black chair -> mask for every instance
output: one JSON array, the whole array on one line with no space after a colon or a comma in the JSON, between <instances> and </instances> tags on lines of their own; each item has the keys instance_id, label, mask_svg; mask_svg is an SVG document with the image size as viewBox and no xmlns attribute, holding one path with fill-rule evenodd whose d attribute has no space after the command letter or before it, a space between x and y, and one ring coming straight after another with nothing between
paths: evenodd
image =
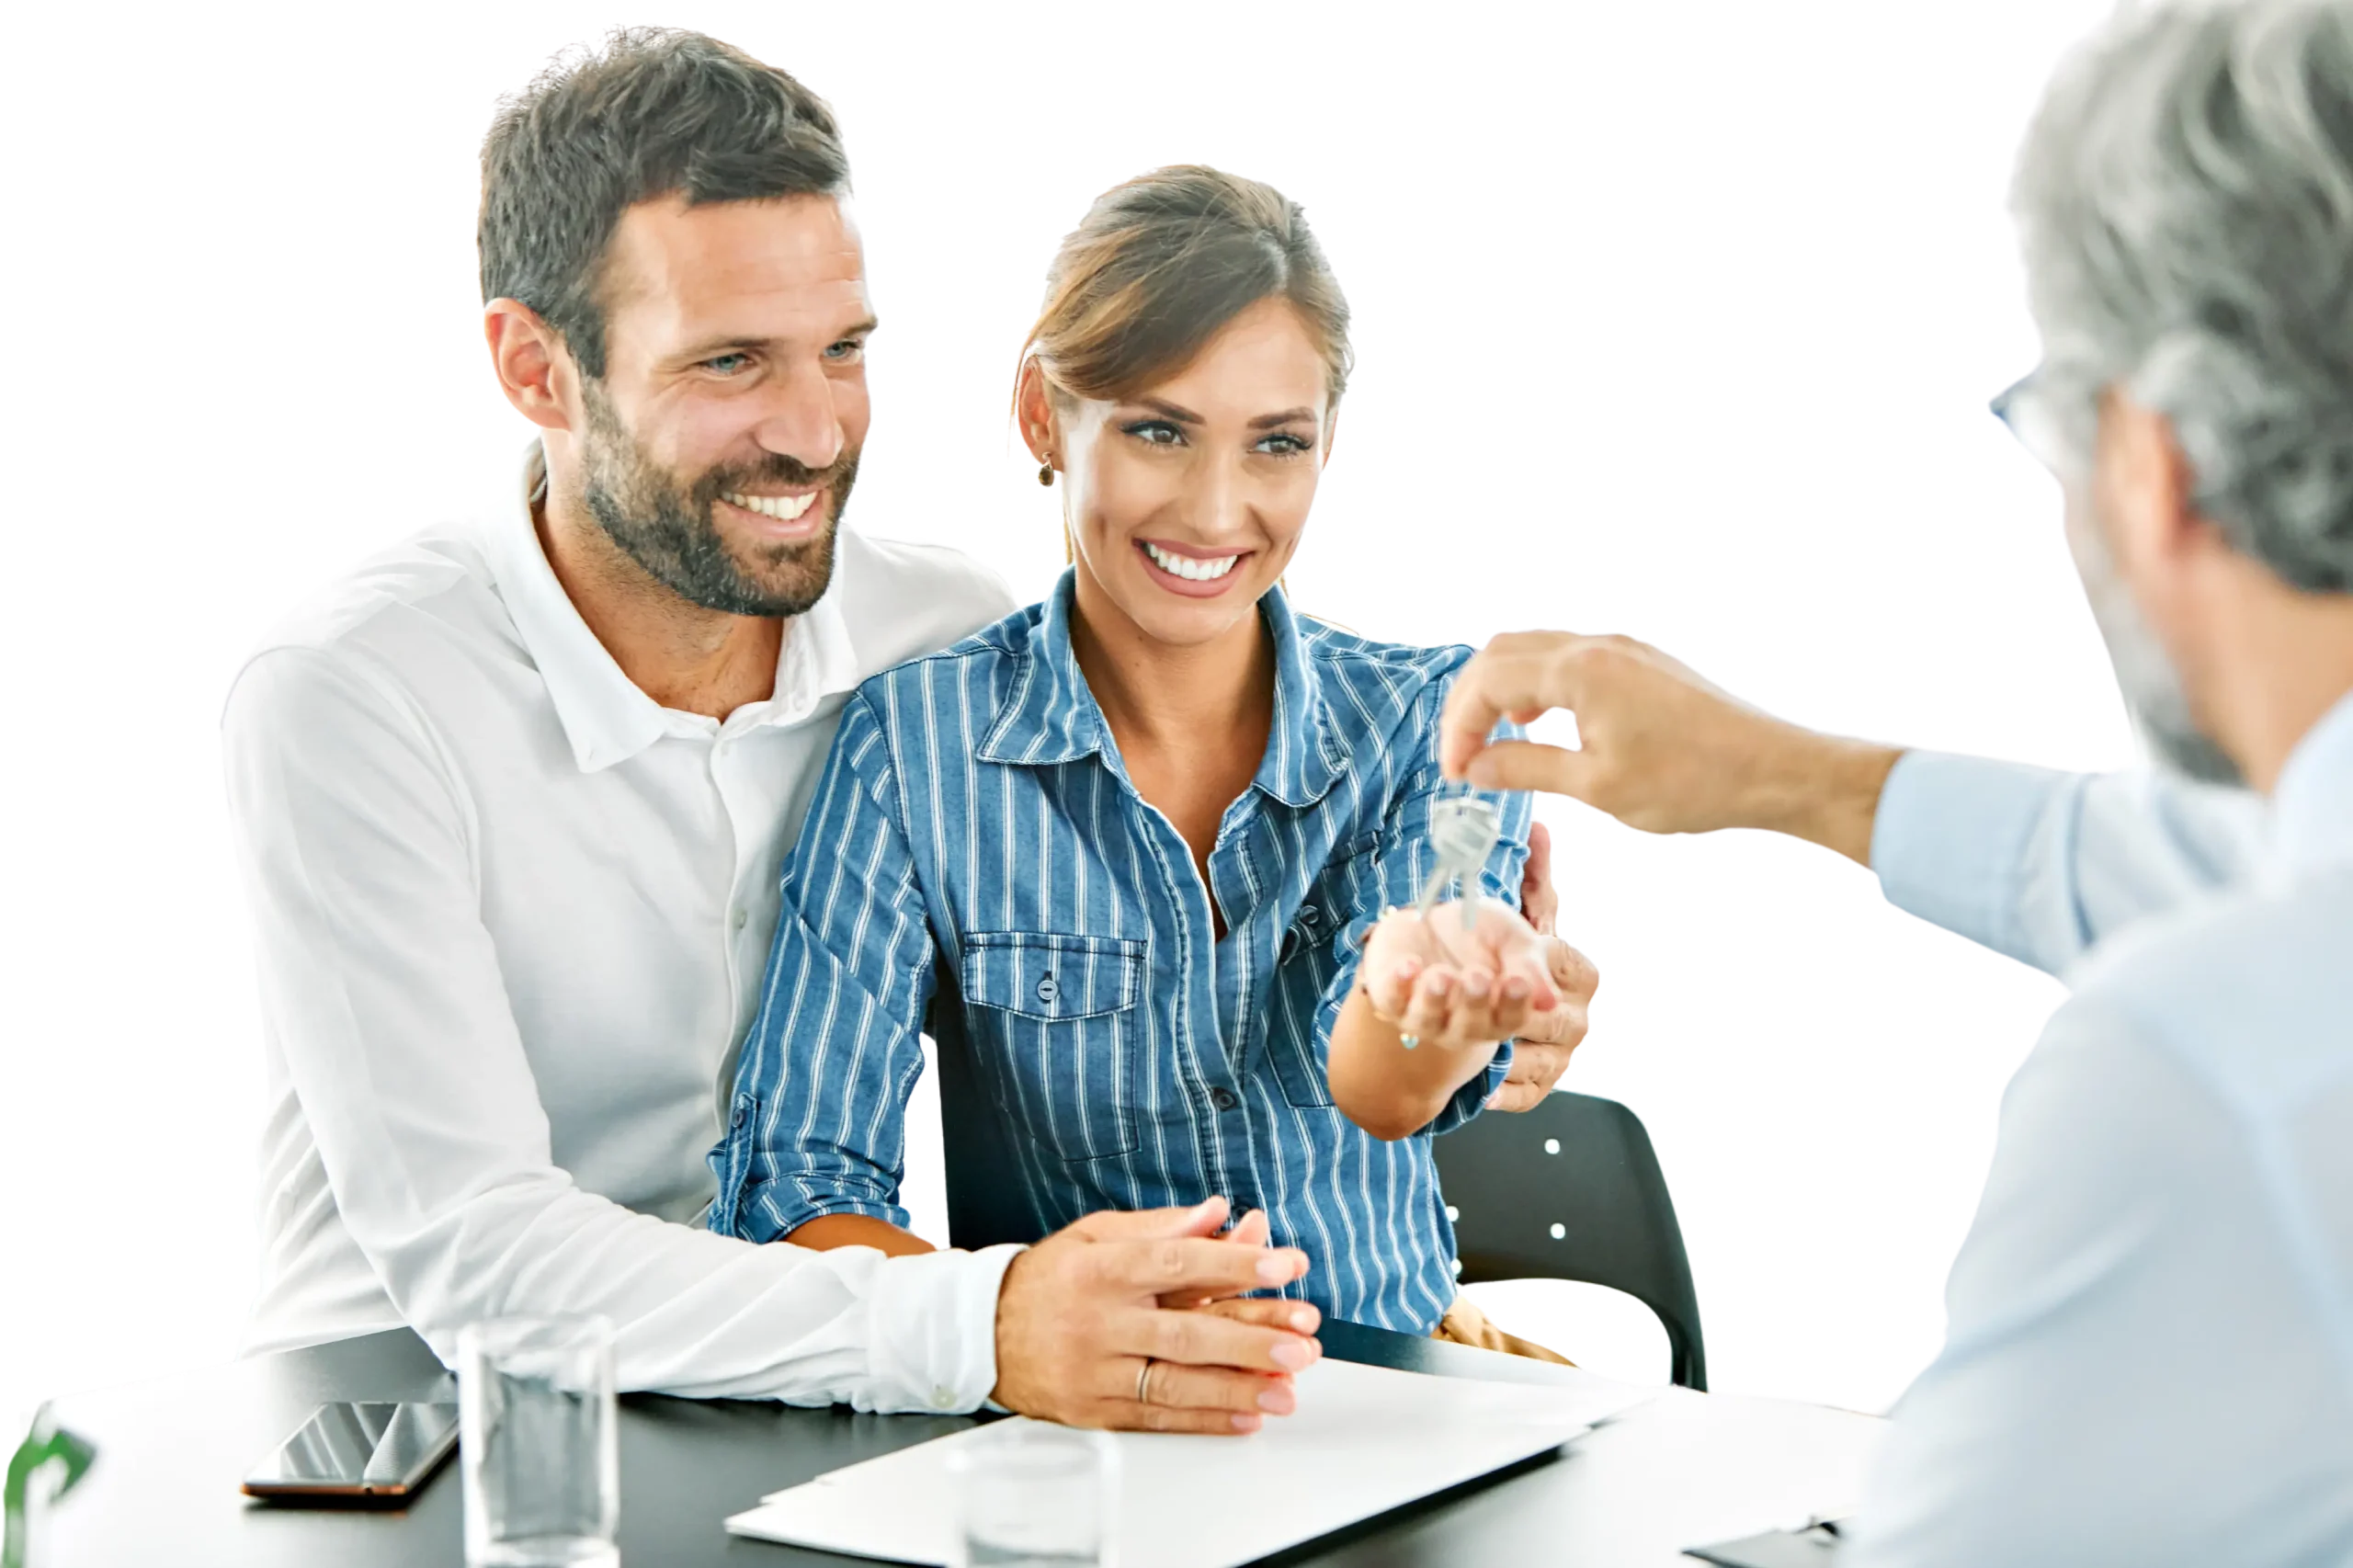
<instances>
[{"instance_id":1,"label":"black chair","mask_svg":"<svg viewBox=\"0 0 2353 1568\"><path fill-rule=\"evenodd\" d=\"M1640 1119L1617 1101L1557 1092L1527 1113L1491 1113L1434 1142L1442 1188L1455 1210L1461 1281L1550 1277L1601 1284L1636 1297L1659 1317L1671 1341L1673 1381L1698 1391L1706 1387L1700 1324L1685 1248L1660 1167ZM926 1028L937 1047L950 1245L967 1249L1040 1239L1019 1200L1022 1177L966 1038L958 977L942 964Z\"/></svg>"},{"instance_id":2,"label":"black chair","mask_svg":"<svg viewBox=\"0 0 2353 1568\"><path fill-rule=\"evenodd\" d=\"M1454 1218L1462 1283L1537 1278L1588 1282L1618 1290L1642 1301L1659 1318L1669 1338L1673 1382L1699 1391L1707 1389L1703 1339L1688 1256L1660 1165L1643 1125L1631 1110L1616 1101L1558 1091L1528 1113L1486 1113L1434 1143L1442 1189Z\"/></svg>"}]
</instances>

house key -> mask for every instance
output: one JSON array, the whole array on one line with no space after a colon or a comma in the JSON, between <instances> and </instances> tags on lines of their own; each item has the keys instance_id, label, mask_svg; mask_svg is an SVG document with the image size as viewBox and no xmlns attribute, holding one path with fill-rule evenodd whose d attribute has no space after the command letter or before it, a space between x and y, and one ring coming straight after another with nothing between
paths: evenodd
<instances>
[{"instance_id":1,"label":"house key","mask_svg":"<svg viewBox=\"0 0 2353 1568\"><path fill-rule=\"evenodd\" d=\"M1445 797L1433 802L1429 819L1429 835L1436 865L1415 906L1416 916L1424 920L1450 885L1460 882L1463 891L1461 923L1466 933L1476 928L1476 904L1471 895L1477 885L1477 880L1500 835L1500 821L1492 806L1473 795ZM1409 1051L1418 1047L1418 1038L1410 1033L1401 1034L1401 1044Z\"/></svg>"},{"instance_id":2,"label":"house key","mask_svg":"<svg viewBox=\"0 0 2353 1568\"><path fill-rule=\"evenodd\" d=\"M1476 926L1476 909L1473 895L1479 875L1500 835L1500 821L1491 804L1469 794L1438 800L1431 808L1428 831L1437 864L1416 903L1416 913L1425 918L1451 884L1460 881L1462 893L1461 924L1466 933Z\"/></svg>"}]
</instances>

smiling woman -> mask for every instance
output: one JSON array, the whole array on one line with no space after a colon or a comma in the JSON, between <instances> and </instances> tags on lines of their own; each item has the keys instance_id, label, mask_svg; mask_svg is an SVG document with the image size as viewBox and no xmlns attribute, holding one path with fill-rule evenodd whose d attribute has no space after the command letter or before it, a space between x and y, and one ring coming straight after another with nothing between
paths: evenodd
<instances>
[{"instance_id":1,"label":"smiling woman","mask_svg":"<svg viewBox=\"0 0 2353 1568\"><path fill-rule=\"evenodd\" d=\"M1263 184L1200 166L1176 166L1129 182L1101 198L1062 247L1049 274L1049 298L1026 343L1015 407L1046 483L1055 471L1047 403L1067 418L1084 403L1104 406L1198 361L1211 340L1249 316L1246 350L1292 363L1265 367L1304 385L1303 369L1321 368L1317 390L1289 409L1254 411L1247 422L1268 455L1295 456L1329 446L1331 426L1352 364L1347 301L1300 209ZM1142 397L1123 432L1163 448L1184 448L1188 427L1198 436L1202 415L1162 396ZM1202 557L1175 541L1148 540L1137 545L1165 574L1190 582L1222 579L1235 562L1228 556ZM1302 465L1292 475L1301 516L1311 499L1321 462ZM1229 386L1234 379L1213 374L1195 379ZM1312 350L1314 367L1302 365L1300 347Z\"/></svg>"},{"instance_id":2,"label":"smiling woman","mask_svg":"<svg viewBox=\"0 0 2353 1568\"><path fill-rule=\"evenodd\" d=\"M917 1033L937 973L953 976L992 1104L959 1113L999 1117L1038 1235L1095 1212L1225 1198L1313 1263L1290 1292L1347 1320L1423 1334L1466 1324L1429 1140L1481 1113L1506 1078L1511 1037L1557 1004L1545 947L1515 908L1528 842L1527 801L1497 801L1505 832L1475 874L1468 921L1381 914L1414 903L1433 866L1429 826L1442 792L1432 745L1438 705L1469 650L1379 644L1294 615L1279 584L1307 528L1350 363L1347 305L1299 207L1263 184L1190 165L1143 175L1099 199L1052 264L1046 306L1025 347L1015 409L1043 477L1061 476L1073 565L1051 597L953 648L870 680L850 705L786 879L765 1005L744 1050L711 1224L751 1239L923 1251L899 1202L904 1101L922 1066ZM1198 1403L1193 1373L1145 1364L1134 1376L1137 1401ZM1270 1388L1251 1410L1287 1412L1289 1391Z\"/></svg>"}]
</instances>

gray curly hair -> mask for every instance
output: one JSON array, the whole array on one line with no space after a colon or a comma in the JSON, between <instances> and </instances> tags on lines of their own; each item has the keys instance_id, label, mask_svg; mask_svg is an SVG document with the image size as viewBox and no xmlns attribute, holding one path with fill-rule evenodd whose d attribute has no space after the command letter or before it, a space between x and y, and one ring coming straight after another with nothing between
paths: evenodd
<instances>
[{"instance_id":1,"label":"gray curly hair","mask_svg":"<svg viewBox=\"0 0 2353 1568\"><path fill-rule=\"evenodd\" d=\"M2043 385L2062 387L2072 444L2087 450L2097 395L2113 384L2167 417L2196 477L2194 501L2238 549L2302 590L2353 590L2353 0L2129 0L2118 17L2078 52L2053 82L2024 144L2013 192L2034 315L2044 340Z\"/></svg>"}]
</instances>

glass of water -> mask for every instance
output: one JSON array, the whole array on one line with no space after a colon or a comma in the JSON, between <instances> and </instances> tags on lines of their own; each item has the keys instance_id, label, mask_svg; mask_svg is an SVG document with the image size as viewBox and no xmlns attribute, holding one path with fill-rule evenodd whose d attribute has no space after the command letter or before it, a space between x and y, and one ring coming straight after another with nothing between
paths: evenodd
<instances>
[{"instance_id":1,"label":"glass of water","mask_svg":"<svg viewBox=\"0 0 2353 1568\"><path fill-rule=\"evenodd\" d=\"M619 1506L616 1389L610 1324L601 1317L509 1317L469 1324L460 1331L459 1364L467 1568L619 1568L616 1537Z\"/></svg>"},{"instance_id":2,"label":"glass of water","mask_svg":"<svg viewBox=\"0 0 2353 1568\"><path fill-rule=\"evenodd\" d=\"M1115 1568L1118 1452L1108 1435L1017 1420L987 1428L955 1447L946 1460L956 1493L958 1517L956 1568Z\"/></svg>"}]
</instances>

